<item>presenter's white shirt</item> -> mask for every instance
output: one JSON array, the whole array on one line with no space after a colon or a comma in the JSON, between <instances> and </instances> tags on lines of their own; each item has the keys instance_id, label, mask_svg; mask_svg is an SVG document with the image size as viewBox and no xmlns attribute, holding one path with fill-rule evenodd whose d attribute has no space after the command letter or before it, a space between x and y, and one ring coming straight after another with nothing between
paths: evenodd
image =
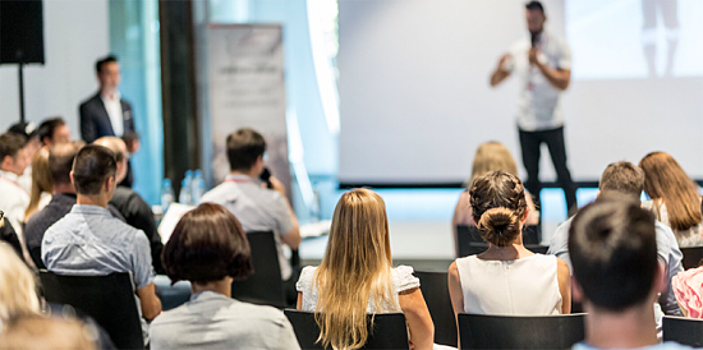
<instances>
[{"instance_id":1,"label":"presenter's white shirt","mask_svg":"<svg viewBox=\"0 0 703 350\"><path fill-rule=\"evenodd\" d=\"M115 91L112 98L104 95L100 95L102 100L105 108L108 114L115 136L122 137L124 133L124 120L123 113L120 100L121 100L121 96L119 92Z\"/></svg>"},{"instance_id":2,"label":"presenter's white shirt","mask_svg":"<svg viewBox=\"0 0 703 350\"><path fill-rule=\"evenodd\" d=\"M506 63L506 69L512 73L518 76L520 87L520 94L517 107L517 120L519 128L525 131L535 131L555 129L562 126L564 122L564 117L560 99L560 90L551 85L538 68L530 65L528 54L531 47L531 40L528 36L511 45L509 52L510 56ZM544 31L537 45L539 53L538 58L542 63L546 63L550 68L571 70L571 52L565 41Z\"/></svg>"}]
</instances>

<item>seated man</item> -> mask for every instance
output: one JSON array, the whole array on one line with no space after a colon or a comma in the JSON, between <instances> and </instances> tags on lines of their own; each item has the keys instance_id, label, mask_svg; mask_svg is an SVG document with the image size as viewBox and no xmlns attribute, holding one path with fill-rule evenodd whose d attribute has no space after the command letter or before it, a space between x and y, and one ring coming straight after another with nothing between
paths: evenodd
<instances>
[{"instance_id":1,"label":"seated man","mask_svg":"<svg viewBox=\"0 0 703 350\"><path fill-rule=\"evenodd\" d=\"M684 269L681 262L683 255L679 249L674 234L668 226L656 221L655 226L657 245L657 253L660 263L664 266L666 278L666 287L658 300L664 313L670 315L682 315L671 286L671 278ZM638 202L644 186L644 173L640 168L629 162L622 161L608 165L601 177L599 185L599 197L605 194L616 193ZM573 267L570 260L568 242L569 229L574 218L563 223L557 228L549 248L548 254L552 254L566 261L570 266L573 275Z\"/></svg>"},{"instance_id":2,"label":"seated man","mask_svg":"<svg viewBox=\"0 0 703 350\"><path fill-rule=\"evenodd\" d=\"M30 200L29 194L21 184L20 179L29 164L25 148L26 140L23 136L13 133L8 132L0 136L0 210L4 211L4 216L14 229L20 242L24 246L24 238L22 229L23 225L24 214L29 204ZM24 258L28 259L28 252L23 252Z\"/></svg>"},{"instance_id":3,"label":"seated man","mask_svg":"<svg viewBox=\"0 0 703 350\"><path fill-rule=\"evenodd\" d=\"M151 207L144 201L140 195L128 187L118 186L110 202L125 218L126 223L144 232L147 236L150 242L152 261L155 271L160 274L164 274L161 261L161 253L163 246L157 227ZM117 164L117 172L116 176L118 185L126 178L128 166L127 148L125 143L122 139L115 137L108 136L100 138L93 143L107 148L115 153Z\"/></svg>"},{"instance_id":4,"label":"seated man","mask_svg":"<svg viewBox=\"0 0 703 350\"><path fill-rule=\"evenodd\" d=\"M222 205L234 214L240 221L245 232L264 231L273 231L277 245L279 262L287 298L290 303L294 303L297 298L295 287L297 276L293 273L290 263L283 254L282 246L283 242L292 249L297 249L301 241L297 219L286 197L285 189L282 183L274 177L270 178L274 190L269 190L260 182L259 177L265 168L263 157L267 145L262 135L251 129L241 129L227 137L227 154L231 170L224 182L202 196L201 202L210 202Z\"/></svg>"},{"instance_id":5,"label":"seated man","mask_svg":"<svg viewBox=\"0 0 703 350\"><path fill-rule=\"evenodd\" d=\"M688 349L675 343L658 344L652 305L667 283L664 268L657 261L657 241L653 216L646 210L641 208L639 203L613 194L582 209L572 221L568 240L574 278L574 297L582 302L587 313L585 323L586 340L574 346L575 350L606 349Z\"/></svg>"},{"instance_id":6,"label":"seated man","mask_svg":"<svg viewBox=\"0 0 703 350\"><path fill-rule=\"evenodd\" d=\"M77 193L77 202L71 211L47 230L42 241L42 260L49 271L62 275L82 275L86 276L105 275L117 272L130 272L135 287L138 309L143 318L151 320L161 313L161 304L155 293L152 265L148 239L144 233L126 224L113 216L107 208L117 185L115 176L117 169L114 153L105 147L94 145L89 145L82 148L76 155L71 173L71 178ZM148 329L146 322L142 321L144 339L147 339Z\"/></svg>"},{"instance_id":7,"label":"seated man","mask_svg":"<svg viewBox=\"0 0 703 350\"><path fill-rule=\"evenodd\" d=\"M69 127L61 117L56 117L43 121L38 128L38 136L43 146L51 147L59 143L63 143L72 141Z\"/></svg>"},{"instance_id":8,"label":"seated man","mask_svg":"<svg viewBox=\"0 0 703 350\"><path fill-rule=\"evenodd\" d=\"M49 170L53 185L53 189L52 198L48 205L40 211L33 215L27 223L25 228L26 246L35 265L39 268L45 268L44 264L41 258L41 245L44 235L48 228L58 221L71 211L72 207L76 204L76 190L70 178L70 174L75 156L84 144L81 140L73 142L58 144L50 149L49 158ZM124 219L117 209L110 205L108 208L114 217L124 221Z\"/></svg>"}]
</instances>

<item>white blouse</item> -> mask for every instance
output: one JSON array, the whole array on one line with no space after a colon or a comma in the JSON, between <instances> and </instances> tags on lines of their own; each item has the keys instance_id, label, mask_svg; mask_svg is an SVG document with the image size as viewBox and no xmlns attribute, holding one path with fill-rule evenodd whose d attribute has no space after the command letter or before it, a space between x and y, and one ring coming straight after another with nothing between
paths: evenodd
<instances>
[{"instance_id":1,"label":"white blouse","mask_svg":"<svg viewBox=\"0 0 703 350\"><path fill-rule=\"evenodd\" d=\"M674 233L677 241L680 248L691 247L698 247L703 246L703 223L699 223L698 225L692 227L687 230L672 230ZM657 220L670 227L672 227L668 218L666 205L658 201L650 200L642 203L642 208L649 210L654 214Z\"/></svg>"}]
</instances>

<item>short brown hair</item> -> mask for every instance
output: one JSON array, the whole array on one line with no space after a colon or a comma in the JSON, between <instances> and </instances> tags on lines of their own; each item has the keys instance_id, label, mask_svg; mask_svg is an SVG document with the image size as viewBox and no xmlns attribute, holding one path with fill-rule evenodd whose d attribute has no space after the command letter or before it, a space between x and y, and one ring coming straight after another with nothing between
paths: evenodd
<instances>
[{"instance_id":1,"label":"short brown hair","mask_svg":"<svg viewBox=\"0 0 703 350\"><path fill-rule=\"evenodd\" d=\"M78 152L85 144L83 141L74 141L71 142L54 145L49 151L48 165L50 174L53 184L70 184L71 182L70 175L75 157Z\"/></svg>"},{"instance_id":2,"label":"short brown hair","mask_svg":"<svg viewBox=\"0 0 703 350\"><path fill-rule=\"evenodd\" d=\"M228 276L236 280L240 280L249 276L253 271L249 242L243 229L237 218L225 208L217 204L209 203L203 203L183 216L176 226L162 253L162 262L168 276L173 282L185 280L201 284L220 280Z\"/></svg>"},{"instance_id":3,"label":"short brown hair","mask_svg":"<svg viewBox=\"0 0 703 350\"><path fill-rule=\"evenodd\" d=\"M109 149L105 147L96 145L87 145L78 151L72 166L74 185L77 193L84 195L94 195L99 194L102 186L108 178L115 177L116 171L116 161L114 153Z\"/></svg>"},{"instance_id":4,"label":"short brown hair","mask_svg":"<svg viewBox=\"0 0 703 350\"><path fill-rule=\"evenodd\" d=\"M26 139L24 136L11 132L10 132L0 135L0 162L5 159L5 157L9 156L13 158L17 156L18 152L23 149L26 143Z\"/></svg>"},{"instance_id":5,"label":"short brown hair","mask_svg":"<svg viewBox=\"0 0 703 350\"><path fill-rule=\"evenodd\" d=\"M627 161L621 161L609 164L603 172L599 184L599 189L604 192L614 191L632 198L638 200L644 187L645 179L645 175L642 169Z\"/></svg>"},{"instance_id":6,"label":"short brown hair","mask_svg":"<svg viewBox=\"0 0 703 350\"><path fill-rule=\"evenodd\" d=\"M227 154L231 170L250 170L258 158L264 154L266 150L266 143L262 135L253 129L248 128L244 128L238 130L227 137Z\"/></svg>"},{"instance_id":7,"label":"short brown hair","mask_svg":"<svg viewBox=\"0 0 703 350\"><path fill-rule=\"evenodd\" d=\"M470 188L472 214L483 239L492 244L499 247L507 246L520 234L520 223L527 209L524 187L522 183L515 175L500 171L494 171L477 177L473 182Z\"/></svg>"}]
</instances>

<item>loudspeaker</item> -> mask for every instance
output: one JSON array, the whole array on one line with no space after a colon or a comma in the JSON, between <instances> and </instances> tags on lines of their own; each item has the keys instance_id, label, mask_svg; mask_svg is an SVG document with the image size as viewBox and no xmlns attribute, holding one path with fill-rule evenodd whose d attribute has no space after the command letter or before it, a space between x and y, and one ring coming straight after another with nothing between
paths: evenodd
<instances>
[{"instance_id":1,"label":"loudspeaker","mask_svg":"<svg viewBox=\"0 0 703 350\"><path fill-rule=\"evenodd\" d=\"M43 18L43 5L41 0L0 0L0 63L44 63Z\"/></svg>"}]
</instances>

